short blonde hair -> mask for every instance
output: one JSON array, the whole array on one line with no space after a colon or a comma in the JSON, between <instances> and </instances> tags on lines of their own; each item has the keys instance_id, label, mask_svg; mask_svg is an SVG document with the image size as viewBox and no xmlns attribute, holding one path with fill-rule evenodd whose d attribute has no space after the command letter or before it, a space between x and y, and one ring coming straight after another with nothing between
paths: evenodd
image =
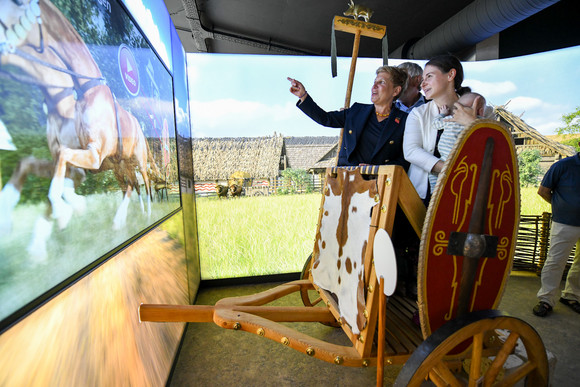
<instances>
[{"instance_id":1,"label":"short blonde hair","mask_svg":"<svg viewBox=\"0 0 580 387\"><path fill-rule=\"evenodd\" d=\"M408 76L406 72L402 69L397 67L391 66L380 66L376 71L377 76L380 73L385 72L389 74L392 82L395 87L400 86L401 90L399 94L394 98L396 98L404 92L407 86L408 82Z\"/></svg>"}]
</instances>

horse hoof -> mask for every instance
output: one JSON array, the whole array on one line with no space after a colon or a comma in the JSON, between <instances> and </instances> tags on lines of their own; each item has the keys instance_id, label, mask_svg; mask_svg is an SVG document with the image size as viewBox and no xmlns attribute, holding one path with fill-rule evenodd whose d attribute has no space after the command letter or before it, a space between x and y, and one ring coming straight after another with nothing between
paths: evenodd
<instances>
[{"instance_id":1,"label":"horse hoof","mask_svg":"<svg viewBox=\"0 0 580 387\"><path fill-rule=\"evenodd\" d=\"M65 188L63 195L63 199L72 207L74 212L79 213L84 213L86 206L86 200L84 196L78 195L73 190L69 190Z\"/></svg>"},{"instance_id":2,"label":"horse hoof","mask_svg":"<svg viewBox=\"0 0 580 387\"><path fill-rule=\"evenodd\" d=\"M46 246L49 238L52 232L52 223L48 220L40 216L36 221L33 231L33 237L30 243L27 248L28 253L31 261L36 264L43 263L46 261L48 255Z\"/></svg>"},{"instance_id":3,"label":"horse hoof","mask_svg":"<svg viewBox=\"0 0 580 387\"><path fill-rule=\"evenodd\" d=\"M28 254L31 262L35 264L41 264L46 262L48 253L47 255L46 247L44 246L34 246L30 245L27 249Z\"/></svg>"},{"instance_id":4,"label":"horse hoof","mask_svg":"<svg viewBox=\"0 0 580 387\"><path fill-rule=\"evenodd\" d=\"M121 221L115 220L113 223L112 229L115 231L118 231L124 228L125 224L126 223Z\"/></svg>"},{"instance_id":5,"label":"horse hoof","mask_svg":"<svg viewBox=\"0 0 580 387\"><path fill-rule=\"evenodd\" d=\"M72 217L73 213L73 209L72 207L67 205L64 205L60 207L60 209L59 214L53 212L53 217L55 217L57 221L60 230L62 230L66 228Z\"/></svg>"},{"instance_id":6,"label":"horse hoof","mask_svg":"<svg viewBox=\"0 0 580 387\"><path fill-rule=\"evenodd\" d=\"M87 202L84 196L82 196L75 194L70 194L66 195L67 194L63 195L65 201L72 206L74 212L78 214L80 214L84 213L87 207Z\"/></svg>"}]
</instances>

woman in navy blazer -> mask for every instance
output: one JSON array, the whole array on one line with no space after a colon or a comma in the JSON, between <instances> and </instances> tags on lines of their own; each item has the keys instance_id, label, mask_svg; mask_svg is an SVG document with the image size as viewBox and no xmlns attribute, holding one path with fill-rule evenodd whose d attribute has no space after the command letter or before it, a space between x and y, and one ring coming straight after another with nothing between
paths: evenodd
<instances>
[{"instance_id":1,"label":"woman in navy blazer","mask_svg":"<svg viewBox=\"0 0 580 387\"><path fill-rule=\"evenodd\" d=\"M287 78L291 83L290 92L300 98L296 106L316 122L326 127L344 128L341 148L339 153L338 166L355 166L363 164L380 165L391 164L402 165L407 171L409 164L404 158L402 148L403 136L407 114L396 108L393 102L404 89L408 78L406 72L396 67L387 66L377 68L376 77L371 90L371 104L354 103L350 108L339 111L326 112L316 104L306 91L302 83L292 78Z\"/></svg>"}]
</instances>

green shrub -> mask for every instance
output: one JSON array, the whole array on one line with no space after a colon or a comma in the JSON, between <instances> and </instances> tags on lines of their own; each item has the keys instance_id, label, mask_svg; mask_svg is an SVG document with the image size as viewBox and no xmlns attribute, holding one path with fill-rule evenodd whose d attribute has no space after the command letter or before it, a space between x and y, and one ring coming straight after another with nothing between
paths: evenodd
<instances>
[{"instance_id":1,"label":"green shrub","mask_svg":"<svg viewBox=\"0 0 580 387\"><path fill-rule=\"evenodd\" d=\"M540 163L541 157L539 150L523 150L518 156L519 165L520 185L524 187L533 186L535 187L538 186L539 181L542 170L539 163Z\"/></svg>"},{"instance_id":2,"label":"green shrub","mask_svg":"<svg viewBox=\"0 0 580 387\"><path fill-rule=\"evenodd\" d=\"M280 194L285 194L308 193L313 192L313 183L311 179L306 170L300 169L295 169L289 168L281 172L281 176L282 186L276 191Z\"/></svg>"}]
</instances>

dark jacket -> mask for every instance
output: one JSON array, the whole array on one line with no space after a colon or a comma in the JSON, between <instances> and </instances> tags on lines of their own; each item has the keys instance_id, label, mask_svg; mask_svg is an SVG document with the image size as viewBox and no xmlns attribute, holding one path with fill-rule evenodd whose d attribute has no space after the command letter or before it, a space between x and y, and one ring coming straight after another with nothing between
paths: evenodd
<instances>
[{"instance_id":1,"label":"dark jacket","mask_svg":"<svg viewBox=\"0 0 580 387\"><path fill-rule=\"evenodd\" d=\"M382 165L402 165L407 171L409 164L404 158L402 147L405 122L408 114L396 108L393 103L390 115L387 119L386 136L382 137L375 147L372 155L365 156L363 160L358 160L354 151L366 125L367 121L374 112L374 105L355 103L349 108L341 111L326 112L315 103L312 98L308 95L302 104L298 101L297 107L316 122L323 126L339 128L344 128L342 143L338 160L338 166L363 164Z\"/></svg>"}]
</instances>

